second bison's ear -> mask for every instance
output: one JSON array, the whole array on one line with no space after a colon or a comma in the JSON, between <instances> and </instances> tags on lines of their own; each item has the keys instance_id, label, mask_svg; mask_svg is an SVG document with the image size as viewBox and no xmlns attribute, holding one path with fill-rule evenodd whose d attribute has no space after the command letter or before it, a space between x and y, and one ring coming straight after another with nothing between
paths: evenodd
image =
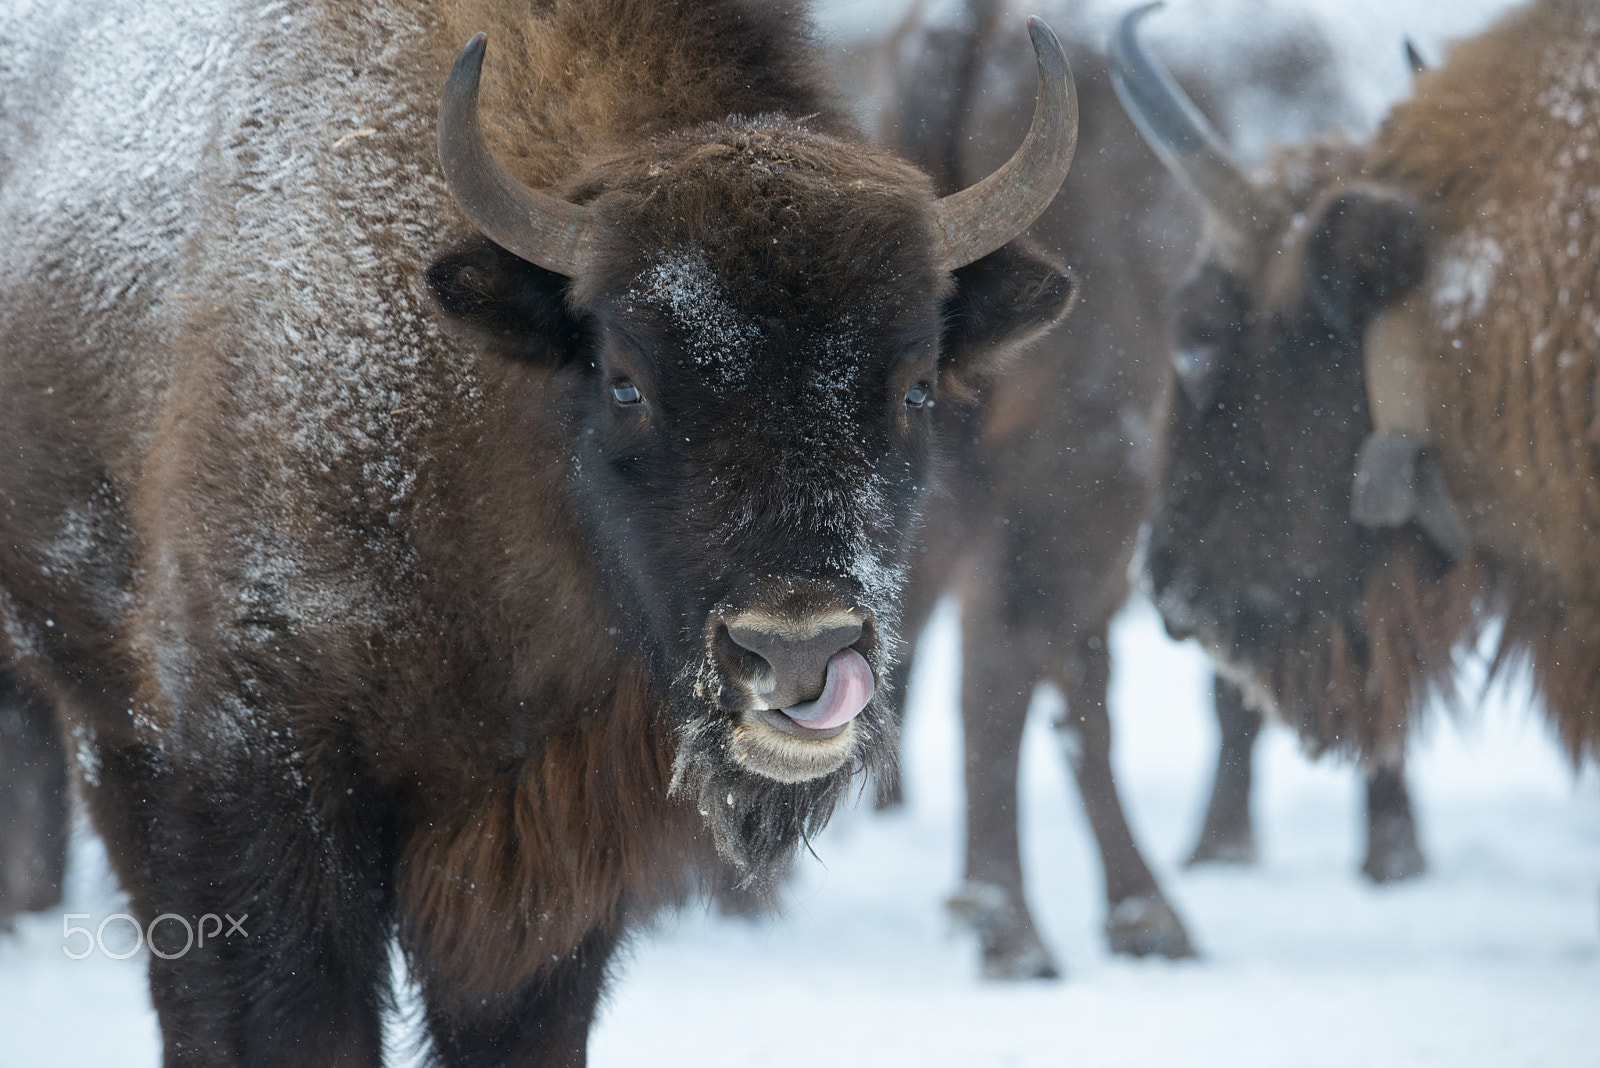
<instances>
[{"instance_id":1,"label":"second bison's ear","mask_svg":"<svg viewBox=\"0 0 1600 1068\"><path fill-rule=\"evenodd\" d=\"M1350 338L1358 337L1375 314L1421 281L1424 272L1426 223L1414 202L1404 195L1377 186L1344 191L1331 196L1311 212L1311 232L1305 249L1306 292L1332 332Z\"/></svg>"},{"instance_id":2,"label":"second bison's ear","mask_svg":"<svg viewBox=\"0 0 1600 1068\"><path fill-rule=\"evenodd\" d=\"M940 372L940 391L958 400L970 398L985 380L1004 369L1008 357L1062 318L1068 311L1077 291L1069 271L1019 242L1014 242L954 272L955 290L945 301Z\"/></svg>"},{"instance_id":3,"label":"second bison's ear","mask_svg":"<svg viewBox=\"0 0 1600 1068\"><path fill-rule=\"evenodd\" d=\"M586 323L568 308L565 298L570 279L520 259L484 238L478 236L444 254L429 267L425 277L445 316L491 347L511 357L552 365L564 365L584 353L589 333Z\"/></svg>"}]
</instances>

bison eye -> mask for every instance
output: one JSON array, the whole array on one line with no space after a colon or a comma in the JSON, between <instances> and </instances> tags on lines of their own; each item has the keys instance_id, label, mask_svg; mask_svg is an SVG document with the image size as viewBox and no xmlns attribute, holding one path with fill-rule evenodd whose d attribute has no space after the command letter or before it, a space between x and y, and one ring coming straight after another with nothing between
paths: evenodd
<instances>
[{"instance_id":1,"label":"bison eye","mask_svg":"<svg viewBox=\"0 0 1600 1068\"><path fill-rule=\"evenodd\" d=\"M931 394L931 388L929 384L920 381L908 391L905 397L905 402L908 407L916 408L931 407L934 403Z\"/></svg>"},{"instance_id":2,"label":"bison eye","mask_svg":"<svg viewBox=\"0 0 1600 1068\"><path fill-rule=\"evenodd\" d=\"M619 381L613 388L613 396L617 404L624 406L636 405L642 402L643 396L640 390L630 381L625 379Z\"/></svg>"}]
</instances>

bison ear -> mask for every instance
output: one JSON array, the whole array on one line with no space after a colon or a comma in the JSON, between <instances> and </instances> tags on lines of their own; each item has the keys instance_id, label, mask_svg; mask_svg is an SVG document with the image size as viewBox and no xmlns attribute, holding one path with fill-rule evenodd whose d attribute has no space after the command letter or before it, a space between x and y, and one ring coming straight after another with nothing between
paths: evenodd
<instances>
[{"instance_id":1,"label":"bison ear","mask_svg":"<svg viewBox=\"0 0 1600 1068\"><path fill-rule=\"evenodd\" d=\"M970 399L986 380L1004 369L1009 357L1065 316L1076 294L1076 283L1067 269L1021 242L1014 242L954 272L955 291L945 300L940 371L940 391L958 400Z\"/></svg>"},{"instance_id":2,"label":"bison ear","mask_svg":"<svg viewBox=\"0 0 1600 1068\"><path fill-rule=\"evenodd\" d=\"M1343 191L1328 197L1312 214L1312 228L1305 251L1306 292L1332 331L1346 338L1358 338L1374 315L1421 281L1425 268L1426 221L1415 203L1406 195L1377 186Z\"/></svg>"},{"instance_id":3,"label":"bison ear","mask_svg":"<svg viewBox=\"0 0 1600 1068\"><path fill-rule=\"evenodd\" d=\"M582 355L589 333L585 320L571 311L565 300L569 279L521 259L479 235L442 255L426 270L427 283L446 316L492 348L515 358L559 367Z\"/></svg>"}]
</instances>

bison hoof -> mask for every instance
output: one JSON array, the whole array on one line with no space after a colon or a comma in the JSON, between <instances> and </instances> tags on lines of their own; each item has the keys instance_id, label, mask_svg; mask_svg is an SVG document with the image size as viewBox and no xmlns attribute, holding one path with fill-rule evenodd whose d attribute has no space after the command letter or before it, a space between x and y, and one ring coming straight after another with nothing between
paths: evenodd
<instances>
[{"instance_id":1,"label":"bison hoof","mask_svg":"<svg viewBox=\"0 0 1600 1068\"><path fill-rule=\"evenodd\" d=\"M1052 980L1060 978L1060 972L1047 949L1036 940L1028 945L1012 946L992 945L984 940L981 971L983 979L993 981L1042 980Z\"/></svg>"},{"instance_id":2,"label":"bison hoof","mask_svg":"<svg viewBox=\"0 0 1600 1068\"><path fill-rule=\"evenodd\" d=\"M1382 885L1400 882L1420 876L1427 870L1425 857L1415 843L1382 843L1374 840L1369 846L1368 854L1362 869L1363 874L1375 884Z\"/></svg>"},{"instance_id":3,"label":"bison hoof","mask_svg":"<svg viewBox=\"0 0 1600 1068\"><path fill-rule=\"evenodd\" d=\"M1005 888L993 884L968 882L946 902L951 918L978 934L982 953L981 974L985 980L1035 980L1060 978L1060 973L1049 951L1042 943L1024 906Z\"/></svg>"},{"instance_id":4,"label":"bison hoof","mask_svg":"<svg viewBox=\"0 0 1600 1068\"><path fill-rule=\"evenodd\" d=\"M1125 899L1113 907L1106 921L1106 931L1110 949L1114 953L1139 957L1160 956L1172 959L1192 958L1196 955L1183 924L1171 907L1160 896L1150 897L1139 896Z\"/></svg>"},{"instance_id":5,"label":"bison hoof","mask_svg":"<svg viewBox=\"0 0 1600 1068\"><path fill-rule=\"evenodd\" d=\"M1214 864L1245 866L1254 865L1259 858L1253 837L1246 831L1237 835L1221 835L1204 838L1199 842L1186 862L1187 866Z\"/></svg>"}]
</instances>

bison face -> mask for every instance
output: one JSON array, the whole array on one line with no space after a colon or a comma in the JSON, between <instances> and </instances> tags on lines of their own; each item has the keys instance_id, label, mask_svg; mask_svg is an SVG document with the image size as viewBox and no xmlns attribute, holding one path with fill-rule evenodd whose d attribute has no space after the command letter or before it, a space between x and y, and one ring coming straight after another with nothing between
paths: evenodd
<instances>
[{"instance_id":1,"label":"bison face","mask_svg":"<svg viewBox=\"0 0 1600 1068\"><path fill-rule=\"evenodd\" d=\"M627 232L648 236L603 279L588 280L583 300L595 323L595 344L582 388L577 495L590 518L620 609L631 614L684 723L688 751L716 754L730 769L791 785L824 778L853 761L883 752L892 733L884 702L872 700L893 645L904 554L930 473L929 421L937 390L943 282L928 259L920 211L889 212L861 232L863 212L818 210L803 231L776 235L730 212L713 229L733 239L711 248L691 240L649 198L629 203ZM832 261L857 230L854 263Z\"/></svg>"},{"instance_id":2,"label":"bison face","mask_svg":"<svg viewBox=\"0 0 1600 1068\"><path fill-rule=\"evenodd\" d=\"M1248 179L1214 129L1138 39L1138 24L1160 5L1149 3L1124 15L1112 40L1112 80L1123 106L1157 156L1195 195L1206 222L1207 250L1175 298L1174 364L1180 387L1171 419L1164 476L1146 548L1147 576L1171 634L1198 635L1224 663L1238 668L1256 699L1281 705L1290 690L1316 705L1333 664L1365 661L1367 638L1360 624L1360 599L1376 536L1351 517L1351 496L1358 456L1372 430L1362 349L1369 320L1422 277L1425 229L1411 202L1394 191L1365 184L1342 185L1340 175L1360 173L1355 150L1315 145L1289 159L1273 184Z\"/></svg>"},{"instance_id":3,"label":"bison face","mask_svg":"<svg viewBox=\"0 0 1600 1068\"><path fill-rule=\"evenodd\" d=\"M552 210L582 235L582 254L548 253L559 274L479 238L434 264L429 277L443 307L513 358L553 365L565 380L573 458L569 488L621 634L642 653L679 736L674 788L697 801L724 855L759 875L799 837L824 823L851 770L891 758L895 728L882 687L892 655L905 563L932 467L931 409L943 395L966 394L1016 344L1063 315L1073 287L1061 268L990 235L976 245L942 212L926 177L893 157L780 117L728 120L658 138L635 155L607 159L580 175Z\"/></svg>"},{"instance_id":4,"label":"bison face","mask_svg":"<svg viewBox=\"0 0 1600 1068\"><path fill-rule=\"evenodd\" d=\"M1351 489L1361 446L1371 432L1362 340L1371 317L1421 274L1422 232L1410 204L1377 189L1326 192L1275 236L1276 254L1260 258L1270 266L1250 279L1215 256L1205 258L1180 289L1174 304L1174 364L1181 388L1171 419L1165 477L1151 525L1145 561L1153 593L1173 636L1198 635L1220 658L1264 679L1275 675L1263 662L1304 649L1310 634L1323 639L1357 619L1366 565L1375 547L1374 534L1351 518ZM1356 628L1340 635L1355 646L1364 640Z\"/></svg>"}]
</instances>

